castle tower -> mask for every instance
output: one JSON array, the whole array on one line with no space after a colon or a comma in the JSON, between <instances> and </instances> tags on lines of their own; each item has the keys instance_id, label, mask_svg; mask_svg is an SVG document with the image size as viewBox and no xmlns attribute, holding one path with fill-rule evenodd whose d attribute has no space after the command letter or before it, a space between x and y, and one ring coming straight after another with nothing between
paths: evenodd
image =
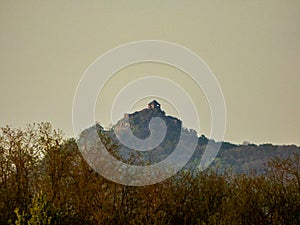
<instances>
[{"instance_id":1,"label":"castle tower","mask_svg":"<svg viewBox=\"0 0 300 225\"><path fill-rule=\"evenodd\" d=\"M153 109L157 108L160 109L160 104L155 100L151 101L153 102L148 103L148 109Z\"/></svg>"}]
</instances>

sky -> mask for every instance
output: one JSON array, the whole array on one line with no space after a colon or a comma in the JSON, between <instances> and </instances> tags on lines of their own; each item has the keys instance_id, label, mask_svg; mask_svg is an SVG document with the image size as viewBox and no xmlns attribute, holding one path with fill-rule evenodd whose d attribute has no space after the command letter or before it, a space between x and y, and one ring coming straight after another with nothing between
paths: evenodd
<instances>
[{"instance_id":1,"label":"sky","mask_svg":"<svg viewBox=\"0 0 300 225\"><path fill-rule=\"evenodd\" d=\"M143 40L161 40L175 43L190 49L201 57L214 73L222 89L226 103L227 117L225 140L235 143L246 141L254 143L295 144L300 145L300 106L299 102L300 92L300 2L296 0L248 1L125 1L12 1L0 0L0 126L11 125L15 127L23 127L28 123L48 121L56 128L62 129L68 138L73 136L72 119L72 105L77 86L84 72L94 60L109 50L125 43ZM183 72L169 66L156 63L144 63L130 66L116 73L108 82L98 97L96 108L96 119L106 127L110 124L109 110L118 92L129 83L141 77L154 74L165 77L179 83L188 92L199 112L201 129L197 133L209 136L211 127L210 111L205 96ZM162 104L162 108L168 114L178 116L176 108L163 99L158 99ZM131 112L144 108L150 99L143 99L135 104Z\"/></svg>"}]
</instances>

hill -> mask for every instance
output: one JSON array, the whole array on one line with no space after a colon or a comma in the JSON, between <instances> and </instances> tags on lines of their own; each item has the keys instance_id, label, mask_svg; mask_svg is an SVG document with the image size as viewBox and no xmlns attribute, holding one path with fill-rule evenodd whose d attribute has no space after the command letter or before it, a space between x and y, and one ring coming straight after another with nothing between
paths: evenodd
<instances>
[{"instance_id":1,"label":"hill","mask_svg":"<svg viewBox=\"0 0 300 225\"><path fill-rule=\"evenodd\" d=\"M110 146L108 149L112 149L111 146L114 146L111 153L117 158L129 164L153 164L161 161L167 158L175 149L178 144L180 134L188 135L191 137L197 135L196 131L183 127L180 119L168 115L162 110L158 102L154 101L149 104L147 108L135 112L131 114L127 114L108 130L103 129L99 124L97 127L100 136L110 141L106 143ZM293 145L285 145L281 146L269 144L263 144L259 145L251 144L247 144L239 145L228 142L222 142L221 148L217 156L209 168L211 168L221 173L229 169L234 173L243 173L248 174L253 170L260 174L265 172L265 165L272 159L277 158L284 159L296 154L300 154L300 147ZM151 119L159 117L166 123L166 134L161 143L150 151L139 151L148 147L144 142L132 143L136 140L127 139L134 148L130 148L123 144L119 141L120 137L124 140L126 140L129 129L135 137L140 139L145 140L151 136L149 125ZM198 142L195 151L185 168L194 169L199 165L202 156L209 141L215 142L213 140L209 140L204 134L197 138ZM189 143L185 143L182 147L186 151L190 150Z\"/></svg>"}]
</instances>

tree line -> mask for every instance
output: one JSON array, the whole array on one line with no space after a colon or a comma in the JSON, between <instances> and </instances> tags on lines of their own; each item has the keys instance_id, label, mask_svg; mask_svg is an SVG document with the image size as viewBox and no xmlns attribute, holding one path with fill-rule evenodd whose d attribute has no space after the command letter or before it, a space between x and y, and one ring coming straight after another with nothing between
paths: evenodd
<instances>
[{"instance_id":1,"label":"tree line","mask_svg":"<svg viewBox=\"0 0 300 225\"><path fill-rule=\"evenodd\" d=\"M297 154L285 159L273 159L266 165L264 174L233 174L229 169L221 173L211 169L193 174L186 170L182 171L173 177L155 185L136 187L120 185L107 180L92 170L80 154L75 139L64 138L61 130L53 129L50 123L28 124L24 129L7 126L1 128L0 135L0 224L97 224L300 224L300 158Z\"/></svg>"}]
</instances>

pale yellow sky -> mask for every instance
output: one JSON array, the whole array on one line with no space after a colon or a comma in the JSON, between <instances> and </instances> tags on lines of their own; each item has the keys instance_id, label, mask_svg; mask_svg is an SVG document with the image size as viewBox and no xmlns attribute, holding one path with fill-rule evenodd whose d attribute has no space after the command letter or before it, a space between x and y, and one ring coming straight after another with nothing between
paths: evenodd
<instances>
[{"instance_id":1,"label":"pale yellow sky","mask_svg":"<svg viewBox=\"0 0 300 225\"><path fill-rule=\"evenodd\" d=\"M163 40L177 43L194 51L207 63L215 74L223 90L227 108L227 126L225 140L241 144L245 140L256 143L269 142L283 144L294 143L300 145L300 106L299 102L300 92L300 1L295 0L279 1L128 1L7 1L0 0L0 7L0 126L7 124L23 127L26 123L49 121L56 127L61 128L68 136L72 136L72 105L76 87L84 71L96 58L112 48L129 42L147 39ZM129 67L115 74L99 97L96 111L98 120L107 126L110 122L104 115L106 109L101 107L110 105L116 92L129 82L141 76L154 73L181 82L183 87L187 88L201 113L201 129L199 133L209 134L210 126L210 113L205 98L181 72L167 66L147 64ZM175 114L171 106L162 104L167 114ZM135 109L140 109L147 100L136 105Z\"/></svg>"}]
</instances>

